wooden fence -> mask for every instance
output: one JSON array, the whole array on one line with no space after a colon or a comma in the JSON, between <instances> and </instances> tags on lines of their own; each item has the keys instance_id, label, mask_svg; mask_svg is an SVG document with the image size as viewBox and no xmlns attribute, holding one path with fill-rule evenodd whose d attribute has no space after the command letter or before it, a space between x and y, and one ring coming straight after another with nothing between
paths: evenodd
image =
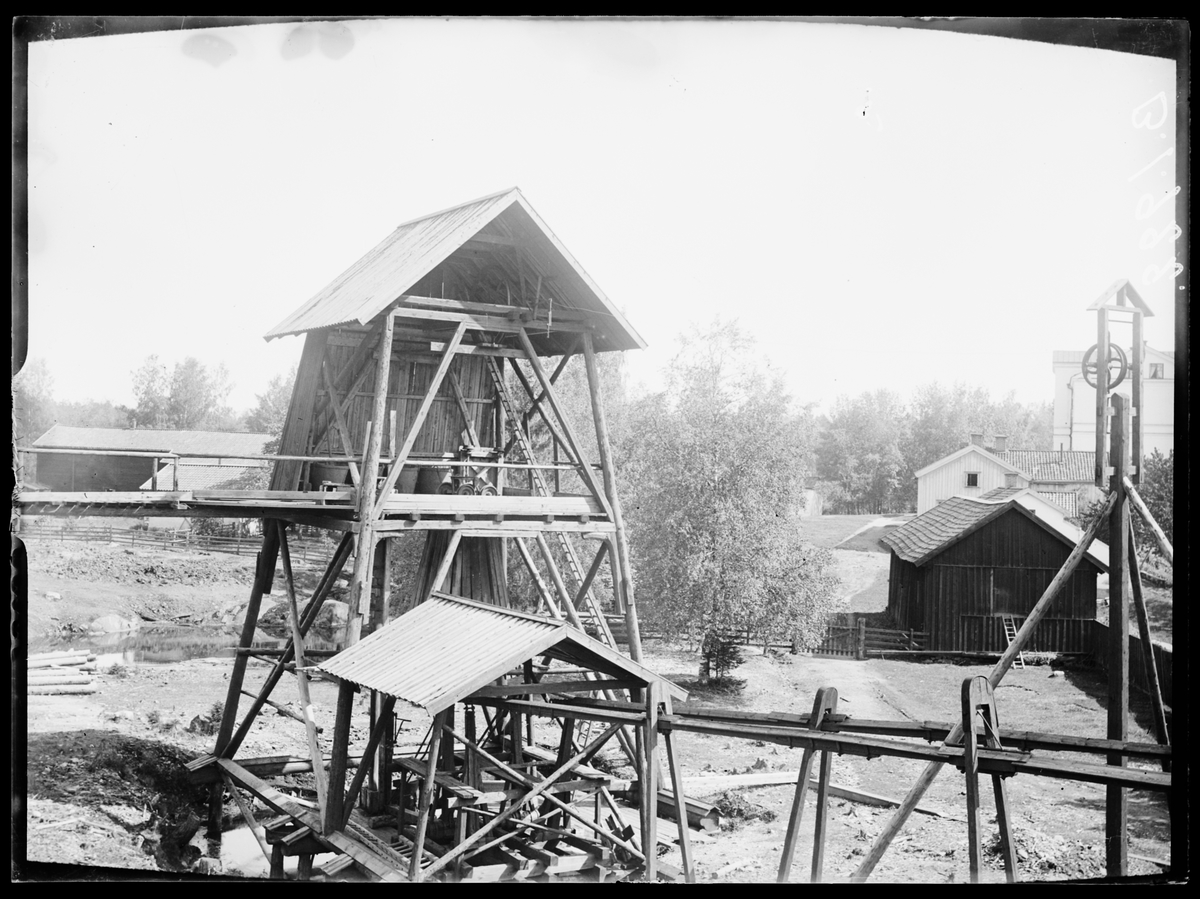
<instances>
[{"instance_id":1,"label":"wooden fence","mask_svg":"<svg viewBox=\"0 0 1200 899\"><path fill-rule=\"evenodd\" d=\"M1151 646L1155 662L1158 666L1159 679L1165 705L1173 705L1173 654L1172 647L1152 641ZM1129 668L1130 684L1148 694L1150 690L1144 661L1145 647L1139 636L1129 634ZM1091 655L1096 664L1103 669L1107 669L1109 650L1109 627L1100 621L1092 621L1092 644Z\"/></svg>"},{"instance_id":2,"label":"wooden fence","mask_svg":"<svg viewBox=\"0 0 1200 899\"><path fill-rule=\"evenodd\" d=\"M139 546L170 551L205 551L231 553L238 555L254 555L261 547L262 535L241 535L197 534L189 531L151 530L105 526L71 526L54 528L41 525L23 525L16 531L25 542L40 543L89 542ZM321 560L331 552L330 545L319 537L289 536L289 546L293 558L307 563L308 552L313 551L315 560Z\"/></svg>"}]
</instances>

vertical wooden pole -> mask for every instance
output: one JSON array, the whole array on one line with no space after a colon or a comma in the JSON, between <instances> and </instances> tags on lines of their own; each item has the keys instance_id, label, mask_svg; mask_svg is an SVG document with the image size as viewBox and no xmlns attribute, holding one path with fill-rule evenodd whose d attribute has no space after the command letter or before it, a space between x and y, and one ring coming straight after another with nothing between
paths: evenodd
<instances>
[{"instance_id":1,"label":"vertical wooden pole","mask_svg":"<svg viewBox=\"0 0 1200 899\"><path fill-rule=\"evenodd\" d=\"M304 654L304 646L285 531L286 522L276 521L285 580L293 644L295 655L295 672L302 714L305 722L318 800L320 815L324 815L328 800L326 777L309 688L308 676L304 669L307 663Z\"/></svg>"},{"instance_id":2,"label":"vertical wooden pole","mask_svg":"<svg viewBox=\"0 0 1200 899\"><path fill-rule=\"evenodd\" d=\"M663 740L667 756L677 814L676 814L682 858L682 867L686 883L695 883L695 875L690 844L690 834L686 810L686 797L682 775L673 744L671 730L663 731ZM672 701L670 695L663 691L664 712L669 716L673 713ZM597 794L597 823L599 823L599 802L600 794Z\"/></svg>"},{"instance_id":3,"label":"vertical wooden pole","mask_svg":"<svg viewBox=\"0 0 1200 899\"><path fill-rule=\"evenodd\" d=\"M623 599L631 658L639 663L642 658L639 626L634 598L634 589L628 539L617 489L615 466L608 431L602 389L591 334L585 331L582 337L589 388L606 496L612 512L615 535L617 567L620 571L621 592Z\"/></svg>"},{"instance_id":4,"label":"vertical wooden pole","mask_svg":"<svg viewBox=\"0 0 1200 899\"><path fill-rule=\"evenodd\" d=\"M830 786L832 758L830 751L822 750L819 766L818 787L814 823L814 839L810 883L821 883L823 876L823 866L828 810L828 801ZM825 687L821 692L825 694L821 701L822 725L826 716L837 713L838 691L832 687ZM809 726L814 726L811 720Z\"/></svg>"},{"instance_id":5,"label":"vertical wooden pole","mask_svg":"<svg viewBox=\"0 0 1200 899\"><path fill-rule=\"evenodd\" d=\"M1116 499L1109 521L1109 601L1108 728L1108 739L1125 741L1128 737L1129 671L1129 603L1125 585L1129 570L1129 507L1122 480L1127 476L1129 415L1126 397L1115 392L1112 396L1111 460L1114 472L1110 487ZM1125 876L1128 870L1127 823L1127 793L1122 786L1110 785L1106 788L1106 824L1105 828L1106 868L1108 876ZM1108 764L1125 767L1127 758L1118 751L1108 755Z\"/></svg>"},{"instance_id":6,"label":"vertical wooden pole","mask_svg":"<svg viewBox=\"0 0 1200 899\"><path fill-rule=\"evenodd\" d=\"M1133 339L1131 364L1132 368L1130 373L1132 380L1131 397L1132 401L1130 438L1131 452L1131 477L1134 484L1140 484L1143 464L1143 399L1142 380L1144 361L1143 314L1141 310L1134 308L1132 325Z\"/></svg>"},{"instance_id":7,"label":"vertical wooden pole","mask_svg":"<svg viewBox=\"0 0 1200 899\"><path fill-rule=\"evenodd\" d=\"M360 525L351 580L350 603L345 642L347 647L356 644L361 636L363 619L369 599L375 544L375 522L378 516L375 512L375 488L378 474L382 434L385 427L387 398L394 331L394 313L388 312L379 344L370 431L362 471L357 506L357 515Z\"/></svg>"},{"instance_id":8,"label":"vertical wooden pole","mask_svg":"<svg viewBox=\"0 0 1200 899\"><path fill-rule=\"evenodd\" d=\"M253 643L262 597L268 591L271 577L267 570L274 571L278 550L278 532L271 521L264 521L264 532L262 548L257 557L255 577L239 642L239 648L246 649ZM235 657L218 733L213 752L214 756L232 756L232 750L227 753L236 719L249 656L240 652ZM214 838L220 836L223 785L218 780L210 787L208 829L208 834Z\"/></svg>"},{"instance_id":9,"label":"vertical wooden pole","mask_svg":"<svg viewBox=\"0 0 1200 899\"><path fill-rule=\"evenodd\" d=\"M1100 308L1098 312L1098 320L1096 362L1096 387L1095 484L1098 488L1105 485L1105 458L1108 405L1108 365L1109 343L1108 315L1106 309Z\"/></svg>"},{"instance_id":10,"label":"vertical wooden pole","mask_svg":"<svg viewBox=\"0 0 1200 899\"><path fill-rule=\"evenodd\" d=\"M961 692L961 706L963 738L963 756L966 792L970 878L972 884L979 883L979 873L982 866L982 850L980 834L978 768L978 738L976 730L976 710L973 693L973 678L968 677L963 682Z\"/></svg>"},{"instance_id":11,"label":"vertical wooden pole","mask_svg":"<svg viewBox=\"0 0 1200 899\"><path fill-rule=\"evenodd\" d=\"M422 781L419 797L417 829L414 840L414 847L410 869L410 880L418 883L421 879L421 865L432 802L443 726L446 722L446 712L443 710L435 715L430 736L429 755L426 773Z\"/></svg>"},{"instance_id":12,"label":"vertical wooden pole","mask_svg":"<svg viewBox=\"0 0 1200 899\"><path fill-rule=\"evenodd\" d=\"M660 682L651 681L646 688L646 718L643 728L643 748L640 774L642 822L642 851L645 857L645 879L652 884L657 880L657 844L658 754L657 750L659 707L663 688ZM678 810L679 816L686 820L686 806L680 806Z\"/></svg>"},{"instance_id":13,"label":"vertical wooden pole","mask_svg":"<svg viewBox=\"0 0 1200 899\"><path fill-rule=\"evenodd\" d=\"M284 847L282 843L277 843L273 845L269 872L269 879L278 880L285 879L284 868Z\"/></svg>"},{"instance_id":14,"label":"vertical wooden pole","mask_svg":"<svg viewBox=\"0 0 1200 899\"><path fill-rule=\"evenodd\" d=\"M334 832L342 827L345 797L347 762L349 743L349 734L355 689L355 685L348 681L340 681L338 693L329 775L328 794L323 821L322 833L327 834ZM360 764L366 765L368 760L364 757Z\"/></svg>"}]
</instances>

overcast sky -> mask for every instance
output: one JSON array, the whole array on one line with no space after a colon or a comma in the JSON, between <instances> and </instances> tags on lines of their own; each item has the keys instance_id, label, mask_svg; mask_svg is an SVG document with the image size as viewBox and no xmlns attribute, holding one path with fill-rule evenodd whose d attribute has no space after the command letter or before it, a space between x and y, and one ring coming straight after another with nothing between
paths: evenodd
<instances>
[{"instance_id":1,"label":"overcast sky","mask_svg":"<svg viewBox=\"0 0 1200 899\"><path fill-rule=\"evenodd\" d=\"M299 360L302 337L264 342L261 336L407 219L516 185L651 347L628 355L635 378L654 384L688 322L735 316L788 378L796 400L830 406L837 396L885 387L907 396L918 384L961 381L1026 401L1052 400L1051 351L1093 344L1096 319L1085 309L1110 283L1128 277L1156 313L1145 330L1152 346L1174 349L1173 284L1156 270L1171 257L1173 201L1154 206L1174 188L1174 62L1156 58L998 38L853 25L757 22L379 20L330 24L286 24L38 42L29 45L29 356L47 359L59 398L131 402L130 373L152 352L169 365L190 355L231 369L234 408L249 407L270 378Z\"/></svg>"}]
</instances>

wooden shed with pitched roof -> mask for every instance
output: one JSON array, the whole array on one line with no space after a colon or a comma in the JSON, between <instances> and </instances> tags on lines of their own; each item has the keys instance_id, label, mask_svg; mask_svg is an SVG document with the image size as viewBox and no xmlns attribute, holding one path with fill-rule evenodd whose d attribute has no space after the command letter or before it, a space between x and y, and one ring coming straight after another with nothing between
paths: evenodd
<instances>
[{"instance_id":1,"label":"wooden shed with pitched roof","mask_svg":"<svg viewBox=\"0 0 1200 899\"><path fill-rule=\"evenodd\" d=\"M1018 627L1041 597L1079 540L1080 531L1067 521L1064 512L1029 489L999 489L979 498L951 497L881 538L891 550L888 609L899 628L927 633L926 650L1003 652L1007 645L1003 620L1010 617ZM1077 652L1091 651L1091 625L1097 610L1097 576L1107 571L1107 547L1096 540L1054 602L1052 610L1035 629L1028 651Z\"/></svg>"}]
</instances>

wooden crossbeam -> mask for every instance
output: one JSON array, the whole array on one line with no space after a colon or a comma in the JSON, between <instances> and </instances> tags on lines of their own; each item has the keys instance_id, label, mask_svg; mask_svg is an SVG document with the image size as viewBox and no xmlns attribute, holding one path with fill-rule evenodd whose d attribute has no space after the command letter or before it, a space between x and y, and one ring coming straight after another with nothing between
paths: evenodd
<instances>
[{"instance_id":1,"label":"wooden crossbeam","mask_svg":"<svg viewBox=\"0 0 1200 899\"><path fill-rule=\"evenodd\" d=\"M354 456L350 432L341 408L337 400L337 394L330 380L326 363L322 362L321 370L324 382L330 397L330 404L335 414L335 425L341 440L343 452L348 456ZM356 489L362 486L357 463L352 460L349 464L349 469L353 485Z\"/></svg>"}]
</instances>

